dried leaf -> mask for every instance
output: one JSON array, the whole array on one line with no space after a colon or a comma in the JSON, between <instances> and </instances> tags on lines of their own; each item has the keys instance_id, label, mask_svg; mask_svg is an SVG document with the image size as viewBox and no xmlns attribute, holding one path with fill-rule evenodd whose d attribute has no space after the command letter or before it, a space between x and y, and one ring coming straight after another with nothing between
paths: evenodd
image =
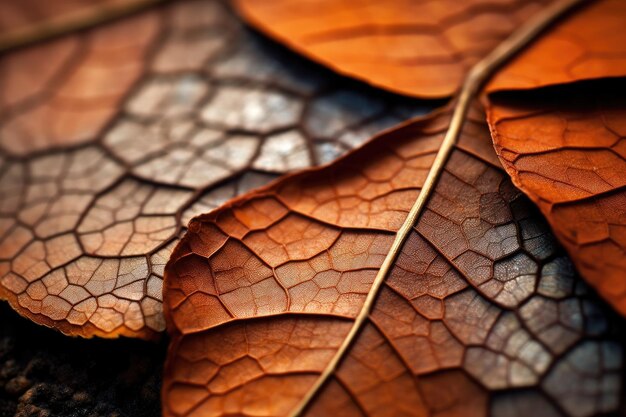
<instances>
[{"instance_id":1,"label":"dried leaf","mask_svg":"<svg viewBox=\"0 0 626 417\"><path fill-rule=\"evenodd\" d=\"M626 2L619 0L601 0L592 2L586 2L585 6L552 28L522 52L500 71L495 76L486 89L490 92L501 90L522 89L541 87L589 79L618 76L626 76L626 34L623 29L626 16Z\"/></svg>"},{"instance_id":2,"label":"dried leaf","mask_svg":"<svg viewBox=\"0 0 626 417\"><path fill-rule=\"evenodd\" d=\"M0 145L7 153L21 157L36 153L95 141L98 135L118 111L126 94L144 73L148 53L156 38L161 27L157 13L147 13L136 18L123 20L80 35L69 36L59 40L8 54L0 59L0 81L2 88L0 95L0 112L2 116L0 127Z\"/></svg>"},{"instance_id":3,"label":"dried leaf","mask_svg":"<svg viewBox=\"0 0 626 417\"><path fill-rule=\"evenodd\" d=\"M324 168L296 174L230 202L212 212L193 219L167 265L165 276L165 306L171 340L162 395L165 417L245 415L284 416L380 416L419 415L452 416L570 415L580 417L616 412L622 407L623 347L613 336L609 316L576 277L571 263L558 251L549 231L500 167L481 111L466 106L493 69L527 41L539 27L564 10L557 6L525 26L471 70L451 116L448 110L389 131L348 156Z\"/></svg>"},{"instance_id":4,"label":"dried leaf","mask_svg":"<svg viewBox=\"0 0 626 417\"><path fill-rule=\"evenodd\" d=\"M511 91L487 97L490 128L499 157L514 183L538 205L584 278L621 313L626 315L626 195L626 152L623 141L626 130L623 120L626 112L622 91L626 85L623 78L541 89L528 92ZM488 91L528 89L597 78L626 76L626 32L622 30L626 12L626 2L618 0L604 0L592 3L554 28L504 68L487 87Z\"/></svg>"},{"instance_id":5,"label":"dried leaf","mask_svg":"<svg viewBox=\"0 0 626 417\"><path fill-rule=\"evenodd\" d=\"M533 104L529 98L524 99L523 110L495 109L491 112L494 141L505 166L517 185L539 204L561 240L585 277L622 312L626 314L625 245L626 238L624 204L621 198L623 156L618 148L612 152L607 148L620 147L620 130L610 132L610 127L600 128L604 133L591 130L602 124L602 110L589 117L585 112L596 107L571 92L562 98L563 108L571 113L559 120L551 119L550 129L544 126L546 109L541 102ZM428 6L414 2L410 5L394 2L349 4L316 2L302 6L298 3L268 1L238 0L239 7L254 25L283 40L294 48L339 70L389 88L389 84L375 78L379 69L382 75L397 79L397 74L383 65L363 65L362 51L374 51L376 62L392 62L387 55L407 47L411 54L439 52L442 48L421 44L415 40L424 38L407 20L433 15L425 12L427 7L442 7L440 2ZM554 27L503 69L486 88L487 92L541 87L581 80L626 75L626 35L622 28L626 13L626 2L619 0L603 0L588 3ZM568 139L567 120L580 128L582 116L588 122L586 138ZM462 4L466 17L476 13L485 13L493 18L497 15L491 7ZM406 66L394 69L418 83L425 79L419 71L408 70ZM353 47L359 42L379 42L380 48ZM570 202L584 198L588 200L578 209L572 209ZM496 25L480 25L480 39L484 39L485 32ZM585 103L573 110L566 101L571 99ZM557 98L552 98L550 111L558 111ZM600 161L595 154L604 150L610 155ZM599 200L601 192L611 194L609 201ZM556 214L554 204L570 208ZM614 97L609 106L616 112L617 101ZM576 141L576 149L559 149L569 145ZM448 13L458 12L452 7L440 9ZM312 13L303 13L303 8L311 8ZM401 91L415 94L423 90ZM585 150L597 145L603 149ZM606 135L618 137L609 141ZM411 12L415 8L423 13ZM437 71L446 74L451 71Z\"/></svg>"},{"instance_id":6,"label":"dried leaf","mask_svg":"<svg viewBox=\"0 0 626 417\"><path fill-rule=\"evenodd\" d=\"M555 0L512 0L505 2L490 0L459 1L455 0L422 1L408 0L359 0L347 2L332 0L291 1L281 0L236 0L235 3L241 13L252 25L304 55L346 75L352 76L391 91L419 97L446 97L457 91L469 68L488 53L533 14Z\"/></svg>"},{"instance_id":7,"label":"dried leaf","mask_svg":"<svg viewBox=\"0 0 626 417\"><path fill-rule=\"evenodd\" d=\"M598 81L526 92L508 93L492 96L489 119L497 152L516 186L525 192L539 207L548 220L556 235L568 251L581 274L620 312L626 316L626 150L624 138L626 134L626 104L623 99L626 83L622 80Z\"/></svg>"},{"instance_id":8,"label":"dried leaf","mask_svg":"<svg viewBox=\"0 0 626 417\"><path fill-rule=\"evenodd\" d=\"M53 36L92 26L133 12L159 1L160 0L57 0L53 1L41 0L22 0L18 1L0 1L0 51L18 47Z\"/></svg>"},{"instance_id":9,"label":"dried leaf","mask_svg":"<svg viewBox=\"0 0 626 417\"><path fill-rule=\"evenodd\" d=\"M617 410L621 401L620 389L624 373L621 346L608 335L608 318L577 277L570 262L557 248L550 233L525 196L515 189L497 161L482 112L472 111L419 220L409 229L408 238L394 261L396 237L425 182L449 124L449 112L443 112L390 131L330 166L296 174L241 197L210 213L194 218L166 268L165 307L172 339L162 392L164 416L296 415L302 406L306 416L388 416L411 415L456 416L520 416L541 410L545 416L570 415L580 417Z\"/></svg>"},{"instance_id":10,"label":"dried leaf","mask_svg":"<svg viewBox=\"0 0 626 417\"><path fill-rule=\"evenodd\" d=\"M191 216L214 208L235 195L264 183L287 171L331 160L378 132L423 111L413 103L362 87L313 66L246 31L220 1L187 1L32 48L13 52L0 59L0 145L4 150L0 159L0 297L8 299L14 308L35 321L73 335L114 337L118 335L152 337L164 328L162 313L162 270L175 243Z\"/></svg>"}]
</instances>

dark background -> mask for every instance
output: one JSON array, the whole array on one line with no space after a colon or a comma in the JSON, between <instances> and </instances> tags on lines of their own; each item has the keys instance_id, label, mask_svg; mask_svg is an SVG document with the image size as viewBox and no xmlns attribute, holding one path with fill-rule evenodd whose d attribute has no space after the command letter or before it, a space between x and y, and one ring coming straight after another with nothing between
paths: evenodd
<instances>
[{"instance_id":1,"label":"dark background","mask_svg":"<svg viewBox=\"0 0 626 417\"><path fill-rule=\"evenodd\" d=\"M160 417L160 398L161 374L167 346L165 338L158 343L127 339L110 340L70 338L50 329L34 324L18 315L4 302L0 302L0 417L93 417L97 416L120 417L124 416L141 417Z\"/></svg>"}]
</instances>

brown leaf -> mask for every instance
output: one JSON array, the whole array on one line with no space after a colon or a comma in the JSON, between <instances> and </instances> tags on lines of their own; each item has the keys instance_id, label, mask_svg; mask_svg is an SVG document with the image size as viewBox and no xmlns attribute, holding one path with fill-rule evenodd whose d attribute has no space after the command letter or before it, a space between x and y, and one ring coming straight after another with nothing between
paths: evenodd
<instances>
[{"instance_id":1,"label":"brown leaf","mask_svg":"<svg viewBox=\"0 0 626 417\"><path fill-rule=\"evenodd\" d=\"M623 29L626 16L626 2L619 0L600 0L591 2L586 2L585 6L552 28L522 52L500 71L495 76L486 89L489 92L501 90L524 89L540 87L582 80L626 75L626 33Z\"/></svg>"},{"instance_id":2,"label":"brown leaf","mask_svg":"<svg viewBox=\"0 0 626 417\"><path fill-rule=\"evenodd\" d=\"M422 111L416 104L351 83L304 61L246 31L228 9L219 2L209 0L181 2L85 32L5 55L0 61L0 216L0 297L8 299L16 310L36 321L73 335L114 337L118 335L152 337L164 328L162 313L162 272L171 250L189 219L244 191L263 184L287 171L329 161L378 132Z\"/></svg>"},{"instance_id":3,"label":"brown leaf","mask_svg":"<svg viewBox=\"0 0 626 417\"><path fill-rule=\"evenodd\" d=\"M56 0L52 1L42 0L21 0L17 1L0 1L0 51L20 47L33 42L61 34L89 27L133 12L155 3L160 0Z\"/></svg>"},{"instance_id":4,"label":"brown leaf","mask_svg":"<svg viewBox=\"0 0 626 417\"><path fill-rule=\"evenodd\" d=\"M568 251L582 275L620 312L626 316L626 150L624 138L626 134L626 105L623 99L626 83L624 79L590 82L527 92L505 93L490 97L489 121L498 154L516 186L525 192L539 207L548 220L556 235Z\"/></svg>"},{"instance_id":5,"label":"brown leaf","mask_svg":"<svg viewBox=\"0 0 626 417\"><path fill-rule=\"evenodd\" d=\"M592 117L585 112L596 107L581 96L571 92L561 99L562 105L570 114L561 117L552 115L550 128L546 128L546 107L526 97L522 109L496 108L491 112L494 141L505 166L516 184L540 205L561 240L585 277L621 311L626 313L625 244L626 239L624 201L619 197L623 186L620 131L596 126L603 123L616 124L615 117L609 122L602 122L602 111L596 111ZM368 78L380 68L383 75L396 74L383 66L356 68L362 61L353 56L364 51L375 51L377 61L389 62L385 54L410 45L413 51L432 52L433 48L421 47L403 32L391 37L384 29L417 15L408 10L427 6L414 2L409 6L395 2L385 2L366 8L353 4L315 2L316 13L306 15L322 22L308 25L296 16L302 13L302 6L298 3L239 0L241 11L257 26L277 37L291 37L285 41L294 48L352 75ZM626 13L626 2L619 0L603 0L588 3L558 24L499 72L486 88L486 92L535 88L581 80L626 75L626 33L622 28ZM352 42L371 42L379 37L384 38L387 48L353 48ZM575 123L576 129L585 124L581 117L587 121L587 133L574 139L565 125ZM406 68L397 69L405 75L421 82L419 71L410 71ZM549 111L559 111L558 98L552 97ZM376 31L369 27L369 12L378 20L373 27L383 30ZM612 112L619 112L617 98L613 97L609 106ZM577 210L572 207L573 200L587 199ZM566 100L584 103L573 110ZM360 27L368 36L355 30L358 21L364 24ZM574 140L576 148L559 149L568 146ZM603 192L612 195L608 200L602 197ZM352 10L353 21L345 16ZM488 8L478 8L479 12L489 12ZM598 159L597 153L610 155ZM454 8L441 9L451 13ZM498 102L506 107L506 101Z\"/></svg>"},{"instance_id":6,"label":"brown leaf","mask_svg":"<svg viewBox=\"0 0 626 417\"><path fill-rule=\"evenodd\" d=\"M626 315L626 196L626 151L623 144L626 131L623 121L626 111L623 98L624 79L609 79L603 82L597 81L525 92L508 92L487 97L489 121L498 155L516 185L538 205L585 279L622 314ZM504 68L487 87L487 91L528 89L597 78L626 76L626 33L622 29L626 14L626 2L618 0L604 0L592 3L554 28Z\"/></svg>"},{"instance_id":7,"label":"brown leaf","mask_svg":"<svg viewBox=\"0 0 626 417\"><path fill-rule=\"evenodd\" d=\"M567 415L582 417L618 409L623 366L621 347L607 334L608 318L577 277L570 262L556 247L548 228L500 167L492 147L483 114L475 109L465 122L462 133L416 223L405 220L420 195L451 118L447 110L381 135L365 146L327 167L296 174L241 197L210 213L194 218L166 268L165 307L172 338L162 396L165 416L294 415L321 416L486 416L528 415L539 410L548 416ZM407 242L395 247L407 221Z\"/></svg>"},{"instance_id":8,"label":"brown leaf","mask_svg":"<svg viewBox=\"0 0 626 417\"><path fill-rule=\"evenodd\" d=\"M146 13L137 18L123 20L89 32L85 35L74 35L9 54L0 60L0 81L2 88L0 95L0 112L2 116L0 128L0 146L9 153L19 157L31 154L95 141L97 136L119 110L125 96L145 71L147 55L160 30L159 19L157 13Z\"/></svg>"},{"instance_id":9,"label":"brown leaf","mask_svg":"<svg viewBox=\"0 0 626 417\"><path fill-rule=\"evenodd\" d=\"M505 2L490 0L459 1L455 0L422 1L410 0L359 0L350 2L331 0L291 1L279 0L236 0L235 4L250 24L306 56L324 64L337 71L391 91L419 97L446 97L457 91L469 68L488 53L538 10L556 0L513 0Z\"/></svg>"},{"instance_id":10,"label":"brown leaf","mask_svg":"<svg viewBox=\"0 0 626 417\"><path fill-rule=\"evenodd\" d=\"M448 110L389 131L327 168L305 171L248 194L194 220L166 266L165 293L166 318L172 338L162 394L165 417L242 415L287 416L384 416L417 415L455 416L568 415L582 417L620 411L623 370L622 345L612 337L609 316L576 277L572 265L557 249L548 230L498 164L481 111L467 107L481 84L496 66L512 54L561 10L559 6L523 27L470 71L451 118Z\"/></svg>"}]
</instances>

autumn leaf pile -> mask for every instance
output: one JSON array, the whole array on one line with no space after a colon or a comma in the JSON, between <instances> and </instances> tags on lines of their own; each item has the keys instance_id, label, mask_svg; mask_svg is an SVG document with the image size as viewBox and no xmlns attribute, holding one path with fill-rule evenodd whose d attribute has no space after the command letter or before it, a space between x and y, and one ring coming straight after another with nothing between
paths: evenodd
<instances>
[{"instance_id":1,"label":"autumn leaf pile","mask_svg":"<svg viewBox=\"0 0 626 417\"><path fill-rule=\"evenodd\" d=\"M234 0L185 0L157 5L155 0L62 1L54 12L40 0L0 4L0 241L0 296L22 315L71 336L170 338L161 394L163 417L249 416L555 416L580 417L626 415L626 35L626 0L386 0Z\"/></svg>"}]
</instances>

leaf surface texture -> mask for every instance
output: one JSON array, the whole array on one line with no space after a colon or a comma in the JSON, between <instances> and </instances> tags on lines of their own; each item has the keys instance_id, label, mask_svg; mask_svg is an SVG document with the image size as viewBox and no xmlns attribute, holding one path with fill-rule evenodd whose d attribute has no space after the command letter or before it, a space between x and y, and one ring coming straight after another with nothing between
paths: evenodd
<instances>
[{"instance_id":1,"label":"leaf surface texture","mask_svg":"<svg viewBox=\"0 0 626 417\"><path fill-rule=\"evenodd\" d=\"M213 209L239 193L262 184L287 171L330 161L378 132L422 111L419 105L350 82L303 61L243 28L224 3L209 0L181 2L134 16L92 30L7 54L0 59L0 148L0 296L9 300L13 307L31 319L73 335L114 337L118 335L152 337L164 328L161 303L163 266L185 225L193 215Z\"/></svg>"},{"instance_id":2,"label":"leaf surface texture","mask_svg":"<svg viewBox=\"0 0 626 417\"><path fill-rule=\"evenodd\" d=\"M551 28L497 73L487 87L487 91L527 89L600 78L626 76L626 36L622 25L626 17L626 2L619 0L599 0L586 3Z\"/></svg>"},{"instance_id":3,"label":"leaf surface texture","mask_svg":"<svg viewBox=\"0 0 626 417\"><path fill-rule=\"evenodd\" d=\"M621 346L609 335L609 318L585 288L530 202L514 187L493 152L483 112L473 109L429 200L376 295L374 306L351 345L342 345L362 307L398 229L418 196L448 127L449 115L447 110L392 130L329 166L298 173L232 201L217 210L193 219L166 268L165 307L172 341L167 362L162 396L165 416L290 415L339 351L340 364L306 405L304 416L510 416L541 409L548 415L588 416L619 409L623 362Z\"/></svg>"},{"instance_id":4,"label":"leaf surface texture","mask_svg":"<svg viewBox=\"0 0 626 417\"><path fill-rule=\"evenodd\" d=\"M41 0L22 0L20 1L4 1L0 3L0 50L5 50L23 46L49 37L73 31L107 21L133 12L154 3L159 0L57 0L53 1Z\"/></svg>"},{"instance_id":5,"label":"leaf surface texture","mask_svg":"<svg viewBox=\"0 0 626 417\"><path fill-rule=\"evenodd\" d=\"M498 154L517 187L524 191L539 207L550 223L556 235L568 251L582 275L620 312L626 316L626 167L625 126L626 110L622 92L626 87L626 83L622 80L596 81L524 92L506 93L492 96L489 117Z\"/></svg>"},{"instance_id":6,"label":"leaf surface texture","mask_svg":"<svg viewBox=\"0 0 626 417\"><path fill-rule=\"evenodd\" d=\"M615 0L604 0L590 3L555 27L501 70L487 88L488 116L496 151L514 183L536 203L548 220L557 237L567 250L583 277L622 314L626 314L626 161L624 118L626 114L623 96L626 72L626 33L622 29L626 16L626 2Z\"/></svg>"},{"instance_id":7,"label":"leaf surface texture","mask_svg":"<svg viewBox=\"0 0 626 417\"><path fill-rule=\"evenodd\" d=\"M324 0L291 1L287 0L237 0L235 3L242 14L252 25L306 56L324 64L337 71L391 91L418 97L447 97L457 91L469 68L485 56L526 20L545 6L555 2L551 0L511 0L503 1L481 0L460 1L452 0L389 0L385 1L367 0L344 1Z\"/></svg>"}]
</instances>

